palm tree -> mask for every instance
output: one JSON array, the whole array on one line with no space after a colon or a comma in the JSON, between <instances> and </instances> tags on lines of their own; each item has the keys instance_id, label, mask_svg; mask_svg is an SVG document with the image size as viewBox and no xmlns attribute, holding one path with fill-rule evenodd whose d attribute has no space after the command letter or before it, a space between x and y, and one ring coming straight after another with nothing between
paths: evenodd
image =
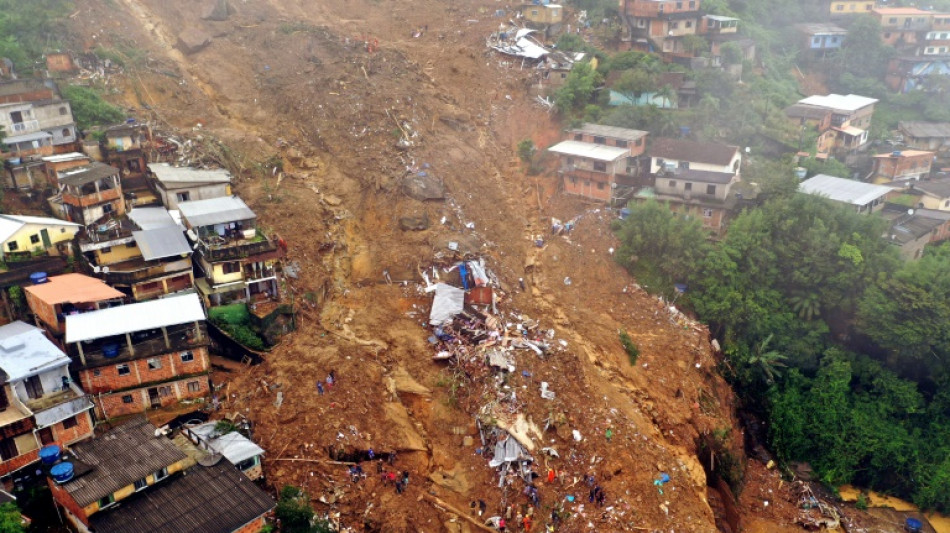
<instances>
[{"instance_id":1,"label":"palm tree","mask_svg":"<svg viewBox=\"0 0 950 533\"><path fill-rule=\"evenodd\" d=\"M808 321L820 316L821 306L819 299L818 294L814 293L807 293L809 294L796 295L789 298L789 302L793 311L802 319Z\"/></svg>"},{"instance_id":2,"label":"palm tree","mask_svg":"<svg viewBox=\"0 0 950 533\"><path fill-rule=\"evenodd\" d=\"M772 384L776 378L782 374L780 369L788 366L783 362L787 357L776 350L770 350L769 346L773 338L774 334L769 334L765 339L756 346L754 352L751 356L748 361L749 366L758 367L764 376L767 383Z\"/></svg>"}]
</instances>

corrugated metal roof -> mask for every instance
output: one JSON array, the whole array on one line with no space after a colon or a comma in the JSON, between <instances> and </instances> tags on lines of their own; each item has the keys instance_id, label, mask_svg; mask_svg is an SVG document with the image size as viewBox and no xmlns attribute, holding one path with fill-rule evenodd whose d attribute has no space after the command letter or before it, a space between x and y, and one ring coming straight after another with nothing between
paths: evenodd
<instances>
[{"instance_id":1,"label":"corrugated metal roof","mask_svg":"<svg viewBox=\"0 0 950 533\"><path fill-rule=\"evenodd\" d=\"M847 30L837 25L829 23L802 23L798 24L795 24L795 28L802 32L813 35L820 34L824 34L843 35L847 34Z\"/></svg>"},{"instance_id":2,"label":"corrugated metal roof","mask_svg":"<svg viewBox=\"0 0 950 533\"><path fill-rule=\"evenodd\" d=\"M256 218L255 213L246 205L242 199L236 196L232 196L178 203L178 207L188 227L192 228L252 219Z\"/></svg>"},{"instance_id":3,"label":"corrugated metal roof","mask_svg":"<svg viewBox=\"0 0 950 533\"><path fill-rule=\"evenodd\" d=\"M802 99L797 103L822 107L835 110L847 111L851 112L873 104L878 103L877 99L851 94L846 95L832 94L827 95L815 95Z\"/></svg>"},{"instance_id":4,"label":"corrugated metal roof","mask_svg":"<svg viewBox=\"0 0 950 533\"><path fill-rule=\"evenodd\" d=\"M273 509L275 505L274 500L245 476L225 461L209 467L197 466L166 482L145 490L125 500L115 509L94 514L90 519L94 530L103 533L230 533Z\"/></svg>"},{"instance_id":5,"label":"corrugated metal roof","mask_svg":"<svg viewBox=\"0 0 950 533\"><path fill-rule=\"evenodd\" d=\"M47 138L51 138L52 134L45 132L37 132L33 133L25 134L17 136L12 136L4 137L3 140L4 143L10 145L21 142L27 142Z\"/></svg>"},{"instance_id":6,"label":"corrugated metal roof","mask_svg":"<svg viewBox=\"0 0 950 533\"><path fill-rule=\"evenodd\" d=\"M548 151L564 155L582 157L607 162L614 161L629 154L629 149L577 141L570 140L563 141L549 148Z\"/></svg>"},{"instance_id":7,"label":"corrugated metal roof","mask_svg":"<svg viewBox=\"0 0 950 533\"><path fill-rule=\"evenodd\" d=\"M62 485L82 508L136 481L186 458L186 454L165 437L155 437L156 428L147 421L144 416L137 416L130 421L98 437L70 446L70 453L84 465L92 467L87 473L80 475ZM168 507L165 512L174 510ZM146 528L138 531L150 531Z\"/></svg>"},{"instance_id":8,"label":"corrugated metal roof","mask_svg":"<svg viewBox=\"0 0 950 533\"><path fill-rule=\"evenodd\" d=\"M42 160L48 162L54 163L81 160L88 160L89 158L87 155L79 152L69 152L71 153L60 154L49 156L43 157Z\"/></svg>"},{"instance_id":9,"label":"corrugated metal roof","mask_svg":"<svg viewBox=\"0 0 950 533\"><path fill-rule=\"evenodd\" d=\"M132 234L145 260L150 260L181 256L192 252L191 248L180 227L175 225L140 231L133 231Z\"/></svg>"},{"instance_id":10,"label":"corrugated metal roof","mask_svg":"<svg viewBox=\"0 0 950 533\"><path fill-rule=\"evenodd\" d=\"M584 123L581 127L570 130L571 133L587 133L593 135L616 138L631 141L635 141L646 136L649 132L639 130L610 126L588 123Z\"/></svg>"},{"instance_id":11,"label":"corrugated metal roof","mask_svg":"<svg viewBox=\"0 0 950 533\"><path fill-rule=\"evenodd\" d=\"M696 163L704 163L722 166L729 165L739 150L737 146L714 143L704 143L681 139L657 138L647 151L651 157Z\"/></svg>"},{"instance_id":12,"label":"corrugated metal roof","mask_svg":"<svg viewBox=\"0 0 950 533\"><path fill-rule=\"evenodd\" d=\"M720 184L728 184L737 176L733 173L688 169L675 169L672 176L676 179L680 179L703 183Z\"/></svg>"},{"instance_id":13,"label":"corrugated metal roof","mask_svg":"<svg viewBox=\"0 0 950 533\"><path fill-rule=\"evenodd\" d=\"M46 337L42 330L21 321L17 321L0 327L0 366L8 376L10 381L18 381L69 364L70 359Z\"/></svg>"},{"instance_id":14,"label":"corrugated metal roof","mask_svg":"<svg viewBox=\"0 0 950 533\"><path fill-rule=\"evenodd\" d=\"M123 298L125 295L99 279L76 273L71 273L58 276L49 277L46 283L24 287L25 290L40 300L50 305L65 303L88 303Z\"/></svg>"},{"instance_id":15,"label":"corrugated metal roof","mask_svg":"<svg viewBox=\"0 0 950 533\"><path fill-rule=\"evenodd\" d=\"M859 206L863 206L890 193L893 189L883 186L821 174L818 174L800 184L799 190L805 193L828 198L832 200Z\"/></svg>"},{"instance_id":16,"label":"corrugated metal roof","mask_svg":"<svg viewBox=\"0 0 950 533\"><path fill-rule=\"evenodd\" d=\"M42 217L0 214L0 242L4 241L13 235L27 224L50 225L74 227L79 228L79 224L74 223L58 219L46 217Z\"/></svg>"},{"instance_id":17,"label":"corrugated metal roof","mask_svg":"<svg viewBox=\"0 0 950 533\"><path fill-rule=\"evenodd\" d=\"M93 182L108 177L118 175L119 170L112 166L97 162L93 162L88 166L71 169L60 173L59 182L70 185L81 185Z\"/></svg>"},{"instance_id":18,"label":"corrugated metal roof","mask_svg":"<svg viewBox=\"0 0 950 533\"><path fill-rule=\"evenodd\" d=\"M216 431L217 422L209 422L186 428L201 439L200 448L209 449L224 456L229 461L235 465L240 462L253 457L264 454L264 450L239 432L234 431L221 435Z\"/></svg>"},{"instance_id":19,"label":"corrugated metal roof","mask_svg":"<svg viewBox=\"0 0 950 533\"><path fill-rule=\"evenodd\" d=\"M66 317L66 342L70 343L101 338L128 333L200 321L205 319L205 313L197 294L194 293L126 305Z\"/></svg>"},{"instance_id":20,"label":"corrugated metal roof","mask_svg":"<svg viewBox=\"0 0 950 533\"><path fill-rule=\"evenodd\" d=\"M162 207L137 207L128 212L128 218L142 230L148 230L178 225L171 213Z\"/></svg>"},{"instance_id":21,"label":"corrugated metal roof","mask_svg":"<svg viewBox=\"0 0 950 533\"><path fill-rule=\"evenodd\" d=\"M899 129L909 136L917 138L944 137L950 137L950 123L946 122L935 123L910 121L900 121L898 127Z\"/></svg>"},{"instance_id":22,"label":"corrugated metal roof","mask_svg":"<svg viewBox=\"0 0 950 533\"><path fill-rule=\"evenodd\" d=\"M163 183L186 183L190 184L209 183L230 183L231 177L228 171L224 169L200 169L189 167L175 167L165 163L159 163L157 164L150 164L149 168L155 176L157 180Z\"/></svg>"}]
</instances>

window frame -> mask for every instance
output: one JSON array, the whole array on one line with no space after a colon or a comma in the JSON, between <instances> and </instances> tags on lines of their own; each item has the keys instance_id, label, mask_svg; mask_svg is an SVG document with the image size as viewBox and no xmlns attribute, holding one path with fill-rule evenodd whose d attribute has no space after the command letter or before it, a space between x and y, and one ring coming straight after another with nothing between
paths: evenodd
<instances>
[{"instance_id":1,"label":"window frame","mask_svg":"<svg viewBox=\"0 0 950 533\"><path fill-rule=\"evenodd\" d=\"M119 377L131 375L131 366L127 363L122 363L115 366L117 374Z\"/></svg>"}]
</instances>

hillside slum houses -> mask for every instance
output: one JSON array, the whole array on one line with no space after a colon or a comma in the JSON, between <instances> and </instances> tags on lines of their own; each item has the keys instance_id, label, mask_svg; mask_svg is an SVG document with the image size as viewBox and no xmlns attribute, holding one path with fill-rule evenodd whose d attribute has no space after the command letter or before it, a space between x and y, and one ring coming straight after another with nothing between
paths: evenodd
<instances>
[{"instance_id":1,"label":"hillside slum houses","mask_svg":"<svg viewBox=\"0 0 950 533\"><path fill-rule=\"evenodd\" d=\"M229 338L226 322L212 323L216 313L250 317L242 326L268 339L287 329L293 310L282 293L281 264L287 244L260 224L254 211L232 191L232 175L225 169L176 166L175 148L184 143L155 135L149 125L130 120L81 138L70 107L52 80L0 80L0 124L6 133L0 153L3 187L34 200L45 199L47 215L1 214L0 224L0 381L0 481L8 488L48 480L60 511L78 531L258 531L275 502L250 481L260 478L262 450L245 435L211 423L163 433L140 418L98 435L99 424L155 412L172 412L213 406L210 355L215 336Z\"/></svg>"}]
</instances>

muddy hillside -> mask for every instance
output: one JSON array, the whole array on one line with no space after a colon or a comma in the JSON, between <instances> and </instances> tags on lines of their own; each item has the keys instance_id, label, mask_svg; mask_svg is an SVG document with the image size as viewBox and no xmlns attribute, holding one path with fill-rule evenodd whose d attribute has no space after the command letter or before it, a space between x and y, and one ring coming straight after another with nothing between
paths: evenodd
<instances>
[{"instance_id":1,"label":"muddy hillside","mask_svg":"<svg viewBox=\"0 0 950 533\"><path fill-rule=\"evenodd\" d=\"M198 141L217 138L241 169L236 190L289 246L285 288L299 310L297 328L259 365L221 375L223 414L243 413L255 422L255 437L267 451L264 467L270 488L292 484L308 490L316 509L355 531L480 531L487 517L532 512L536 531L549 522L560 531L718 531L742 522L776 532L798 514L787 486L755 460L745 463L732 392L720 376L707 330L646 293L610 257L616 243L609 229L614 214L559 194L554 173L526 177L516 157L515 144L528 137L544 148L560 137L559 126L529 91L529 74L486 49L484 38L498 27L500 3L481 0L396 2L389 0L230 0L223 16L204 17L219 2L188 0L86 0L70 20L81 50L113 47L135 51L140 62L105 79L112 101ZM476 280L494 286L494 295L436 331L429 324L432 297L424 282L458 284L461 259ZM377 469L409 473L409 483L401 494ZM617 338L620 330L627 331L641 353L634 364ZM575 221L572 233L550 235L550 218ZM710 463L743 490L737 501L719 476L708 474ZM358 460L367 476L352 480L347 467ZM596 486L604 493L602 505L589 501ZM534 459L524 470L517 458Z\"/></svg>"}]
</instances>

